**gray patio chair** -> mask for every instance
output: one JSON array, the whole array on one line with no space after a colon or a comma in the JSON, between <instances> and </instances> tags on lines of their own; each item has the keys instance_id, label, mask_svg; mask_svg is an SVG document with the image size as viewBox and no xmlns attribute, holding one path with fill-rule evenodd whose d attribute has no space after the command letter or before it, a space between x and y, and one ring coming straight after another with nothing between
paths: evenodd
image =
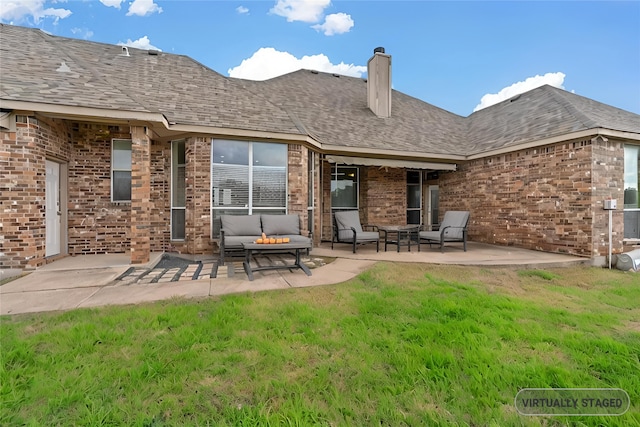
<instances>
[{"instance_id":1,"label":"gray patio chair","mask_svg":"<svg viewBox=\"0 0 640 427\"><path fill-rule=\"evenodd\" d=\"M356 253L356 249L358 245L370 243L376 243L376 250L379 251L379 233L376 225L362 225L360 221L358 210L351 210L349 211L339 211L334 213L332 247L333 250L334 243L348 243L352 245L353 253Z\"/></svg>"},{"instance_id":2,"label":"gray patio chair","mask_svg":"<svg viewBox=\"0 0 640 427\"><path fill-rule=\"evenodd\" d=\"M470 214L468 211L446 211L438 231L420 231L418 247L420 251L421 244L428 243L431 247L431 244L439 244L442 253L444 251L444 244L447 242L462 242L464 251L466 251L467 234L467 230Z\"/></svg>"}]
</instances>

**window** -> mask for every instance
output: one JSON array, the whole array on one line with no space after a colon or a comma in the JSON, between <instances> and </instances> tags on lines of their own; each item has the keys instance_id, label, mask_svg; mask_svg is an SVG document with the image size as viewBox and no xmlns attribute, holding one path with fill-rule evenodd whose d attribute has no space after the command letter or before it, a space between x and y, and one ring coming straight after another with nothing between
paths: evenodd
<instances>
[{"instance_id":1,"label":"window","mask_svg":"<svg viewBox=\"0 0 640 427\"><path fill-rule=\"evenodd\" d=\"M126 140L112 139L111 186L112 202L131 201L131 175L132 155L131 157L132 144L131 140Z\"/></svg>"},{"instance_id":2,"label":"window","mask_svg":"<svg viewBox=\"0 0 640 427\"><path fill-rule=\"evenodd\" d=\"M626 145L624 148L624 238L633 239L640 239L640 201L638 195L640 187L640 146Z\"/></svg>"},{"instance_id":3,"label":"window","mask_svg":"<svg viewBox=\"0 0 640 427\"><path fill-rule=\"evenodd\" d=\"M186 179L185 140L172 141L171 148L172 152L171 159L171 240L185 240L186 196Z\"/></svg>"},{"instance_id":4,"label":"window","mask_svg":"<svg viewBox=\"0 0 640 427\"><path fill-rule=\"evenodd\" d=\"M427 223L431 228L433 230L438 230L439 226L439 189L438 185L430 185L428 190L429 192L429 204L428 215L429 215Z\"/></svg>"},{"instance_id":5,"label":"window","mask_svg":"<svg viewBox=\"0 0 640 427\"><path fill-rule=\"evenodd\" d=\"M308 204L307 208L308 218L308 229L312 234L314 230L314 222L315 192L314 188L316 171L315 167L316 153L308 149L308 157L307 172L308 186L307 190Z\"/></svg>"},{"instance_id":6,"label":"window","mask_svg":"<svg viewBox=\"0 0 640 427\"><path fill-rule=\"evenodd\" d=\"M407 171L407 216L406 218L407 224L421 224L422 186L421 173L418 171Z\"/></svg>"},{"instance_id":7,"label":"window","mask_svg":"<svg viewBox=\"0 0 640 427\"><path fill-rule=\"evenodd\" d=\"M220 228L219 215L230 214L255 214L264 213L282 214L286 213L287 193L287 145L281 144L242 141L220 140L215 139L212 144L211 180L212 184L211 200L212 218L212 236L218 236Z\"/></svg>"},{"instance_id":8,"label":"window","mask_svg":"<svg viewBox=\"0 0 640 427\"><path fill-rule=\"evenodd\" d=\"M350 167L334 165L332 169L331 192L331 208L337 210L354 209L358 209L358 184L359 172L357 167Z\"/></svg>"}]
</instances>

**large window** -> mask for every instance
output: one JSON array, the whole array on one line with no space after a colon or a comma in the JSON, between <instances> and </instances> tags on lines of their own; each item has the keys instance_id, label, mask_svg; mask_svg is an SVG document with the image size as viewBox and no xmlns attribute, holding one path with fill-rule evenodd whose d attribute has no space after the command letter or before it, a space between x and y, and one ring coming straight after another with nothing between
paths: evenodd
<instances>
[{"instance_id":1,"label":"large window","mask_svg":"<svg viewBox=\"0 0 640 427\"><path fill-rule=\"evenodd\" d=\"M252 214L267 213L282 214L286 213L287 191L287 146L283 144L224 140L215 139L212 144L212 157L211 171L212 191L211 198L212 220L212 231L214 238L219 235L220 226L219 215L230 214Z\"/></svg>"},{"instance_id":2,"label":"large window","mask_svg":"<svg viewBox=\"0 0 640 427\"><path fill-rule=\"evenodd\" d=\"M640 146L626 145L624 148L624 238L633 239L640 239L640 201L639 197L640 181Z\"/></svg>"},{"instance_id":3,"label":"large window","mask_svg":"<svg viewBox=\"0 0 640 427\"><path fill-rule=\"evenodd\" d=\"M111 181L111 189L112 201L116 202L131 201L131 188L132 144L131 140L113 139L112 144Z\"/></svg>"},{"instance_id":4,"label":"large window","mask_svg":"<svg viewBox=\"0 0 640 427\"><path fill-rule=\"evenodd\" d=\"M331 207L335 210L358 209L358 167L333 165L332 169L331 192Z\"/></svg>"},{"instance_id":5,"label":"large window","mask_svg":"<svg viewBox=\"0 0 640 427\"><path fill-rule=\"evenodd\" d=\"M186 192L185 140L173 141L171 145L172 154L171 157L171 240L185 240L185 234Z\"/></svg>"}]
</instances>

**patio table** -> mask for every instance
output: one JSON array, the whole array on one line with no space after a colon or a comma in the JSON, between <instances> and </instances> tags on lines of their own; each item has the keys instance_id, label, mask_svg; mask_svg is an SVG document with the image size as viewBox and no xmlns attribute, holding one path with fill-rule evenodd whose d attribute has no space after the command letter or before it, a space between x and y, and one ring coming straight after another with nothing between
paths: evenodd
<instances>
[{"instance_id":1,"label":"patio table","mask_svg":"<svg viewBox=\"0 0 640 427\"><path fill-rule=\"evenodd\" d=\"M384 247L386 253L388 245L396 245L397 248L397 252L400 252L400 246L407 246L409 252L411 249L411 243L419 244L419 234L420 225L404 225L398 226L388 225L386 226L378 226L379 231L383 231Z\"/></svg>"},{"instance_id":2,"label":"patio table","mask_svg":"<svg viewBox=\"0 0 640 427\"><path fill-rule=\"evenodd\" d=\"M311 272L308 267L301 262L300 251L309 249L309 243L293 242L292 243L270 244L248 243L243 243L242 245L245 252L245 259L243 263L244 269L250 281L254 281L253 272L265 270L288 269L293 269L298 268L304 271L307 276L311 276ZM254 251L262 253L283 254L293 254L295 258L294 264L275 265L252 267L250 262Z\"/></svg>"}]
</instances>

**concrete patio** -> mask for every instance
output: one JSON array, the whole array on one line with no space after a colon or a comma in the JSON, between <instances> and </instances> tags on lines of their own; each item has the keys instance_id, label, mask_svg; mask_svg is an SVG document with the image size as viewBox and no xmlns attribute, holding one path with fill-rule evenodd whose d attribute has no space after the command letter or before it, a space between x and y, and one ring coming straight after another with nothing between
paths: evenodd
<instances>
[{"instance_id":1,"label":"concrete patio","mask_svg":"<svg viewBox=\"0 0 640 427\"><path fill-rule=\"evenodd\" d=\"M560 267L578 264L590 265L591 260L579 257L469 242L467 253L454 243L443 251L423 245L421 253L414 246L410 253L405 246L399 253L394 246L388 251L376 252L374 245L361 246L355 255L348 244L336 244L333 250L329 242L313 249L303 262L312 264L312 276L306 276L302 271L276 270L255 273L255 281L249 281L241 266L241 261L237 259L218 267L215 255L186 258L200 266L198 271L195 267L184 268L181 275L167 267L161 273L168 273L167 278L160 274L157 266L162 259L162 253L153 253L149 264L132 266L128 254L90 255L65 257L0 286L0 311L1 315L65 310L86 307L133 304L175 298L201 298L236 293L336 284L350 279L380 261L443 264L503 266L518 268L541 268ZM139 274L133 280L127 273Z\"/></svg>"}]
</instances>

